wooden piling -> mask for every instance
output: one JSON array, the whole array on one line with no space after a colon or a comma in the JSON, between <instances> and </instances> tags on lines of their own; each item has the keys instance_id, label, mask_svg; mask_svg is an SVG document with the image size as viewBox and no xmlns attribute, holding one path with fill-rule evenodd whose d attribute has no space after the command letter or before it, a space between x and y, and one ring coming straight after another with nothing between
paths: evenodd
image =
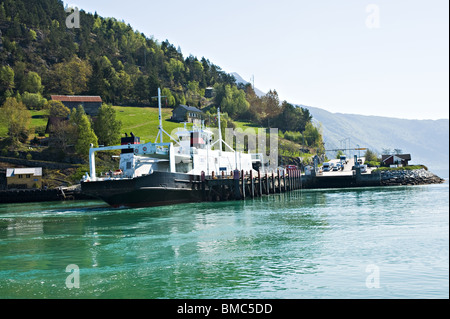
<instances>
[{"instance_id":1,"label":"wooden piling","mask_svg":"<svg viewBox=\"0 0 450 319\"><path fill-rule=\"evenodd\" d=\"M262 195L262 186L261 177L261 173L259 169L258 171L258 180L259 192L258 196L261 197Z\"/></svg>"},{"instance_id":2,"label":"wooden piling","mask_svg":"<svg viewBox=\"0 0 450 319\"><path fill-rule=\"evenodd\" d=\"M272 172L272 177L271 175L272 181L271 179L272 189L272 193L275 193L275 176L273 170Z\"/></svg>"},{"instance_id":3,"label":"wooden piling","mask_svg":"<svg viewBox=\"0 0 450 319\"><path fill-rule=\"evenodd\" d=\"M205 183L205 173L203 170L201 173L201 182L202 196L202 200L204 201L206 200Z\"/></svg>"},{"instance_id":4,"label":"wooden piling","mask_svg":"<svg viewBox=\"0 0 450 319\"><path fill-rule=\"evenodd\" d=\"M293 170L291 171L292 175L292 190L295 190L296 189L295 180L295 170Z\"/></svg>"},{"instance_id":5,"label":"wooden piling","mask_svg":"<svg viewBox=\"0 0 450 319\"><path fill-rule=\"evenodd\" d=\"M292 190L293 190L297 189L295 187L295 170L291 170L290 173L292 181L291 180Z\"/></svg>"},{"instance_id":6,"label":"wooden piling","mask_svg":"<svg viewBox=\"0 0 450 319\"><path fill-rule=\"evenodd\" d=\"M245 192L245 179L244 170L242 170L241 173L242 193L242 197L244 200L246 195Z\"/></svg>"},{"instance_id":7,"label":"wooden piling","mask_svg":"<svg viewBox=\"0 0 450 319\"><path fill-rule=\"evenodd\" d=\"M302 177L301 170L299 171L300 173L300 190L302 187Z\"/></svg>"},{"instance_id":8,"label":"wooden piling","mask_svg":"<svg viewBox=\"0 0 450 319\"><path fill-rule=\"evenodd\" d=\"M233 177L234 195L234 199L241 199L240 186L240 179L239 172L238 170L234 170L233 173Z\"/></svg>"},{"instance_id":9,"label":"wooden piling","mask_svg":"<svg viewBox=\"0 0 450 319\"><path fill-rule=\"evenodd\" d=\"M251 194L251 196L252 200L255 196L255 189L253 174L253 170L250 171L251 188L250 192Z\"/></svg>"},{"instance_id":10,"label":"wooden piling","mask_svg":"<svg viewBox=\"0 0 450 319\"><path fill-rule=\"evenodd\" d=\"M288 188L290 192L292 190L291 179L291 170L287 170L287 178Z\"/></svg>"},{"instance_id":11,"label":"wooden piling","mask_svg":"<svg viewBox=\"0 0 450 319\"><path fill-rule=\"evenodd\" d=\"M280 171L278 168L277 172L278 170L277 174L278 184L278 192L281 193L281 180Z\"/></svg>"}]
</instances>

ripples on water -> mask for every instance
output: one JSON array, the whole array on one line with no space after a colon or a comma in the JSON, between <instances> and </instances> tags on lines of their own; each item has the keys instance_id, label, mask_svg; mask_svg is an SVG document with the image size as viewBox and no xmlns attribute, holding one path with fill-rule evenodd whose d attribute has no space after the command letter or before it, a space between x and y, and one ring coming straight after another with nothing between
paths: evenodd
<instances>
[{"instance_id":1,"label":"ripples on water","mask_svg":"<svg viewBox=\"0 0 450 319\"><path fill-rule=\"evenodd\" d=\"M155 208L127 209L110 209L99 201L4 205L0 206L0 298L282 298L449 298L448 277L449 252L448 239L448 183L441 185L403 187L300 191L245 201L180 205ZM65 271L68 264L76 264L80 269L80 288L67 289L65 283L68 275ZM366 281L374 266L379 272L379 288L367 288Z\"/></svg>"}]
</instances>

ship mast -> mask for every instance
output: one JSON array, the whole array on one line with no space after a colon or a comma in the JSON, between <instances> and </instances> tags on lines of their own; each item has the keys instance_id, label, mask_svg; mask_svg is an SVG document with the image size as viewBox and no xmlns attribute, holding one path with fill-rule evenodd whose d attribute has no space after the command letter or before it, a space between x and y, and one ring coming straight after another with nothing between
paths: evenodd
<instances>
[{"instance_id":1,"label":"ship mast","mask_svg":"<svg viewBox=\"0 0 450 319\"><path fill-rule=\"evenodd\" d=\"M158 90L158 96L152 98L158 98L159 117L159 121L158 132L155 142L156 143L158 139L159 136L160 140L160 143L163 143L163 133L162 120L161 103L161 91L159 87Z\"/></svg>"},{"instance_id":2,"label":"ship mast","mask_svg":"<svg viewBox=\"0 0 450 319\"><path fill-rule=\"evenodd\" d=\"M162 127L162 122L161 105L161 91L159 87L158 89L158 98L159 116L159 133L158 133L160 136L160 143L163 143L163 139L162 132L163 128Z\"/></svg>"},{"instance_id":3,"label":"ship mast","mask_svg":"<svg viewBox=\"0 0 450 319\"><path fill-rule=\"evenodd\" d=\"M159 136L160 140L160 143L163 143L163 133L167 135L168 137L179 145L179 142L177 141L169 134L163 129L162 120L161 101L161 97L165 97L166 96L161 96L161 90L162 89L158 88L158 96L152 98L158 98L159 117L159 121L158 132L157 136L155 140L155 142L156 144Z\"/></svg>"},{"instance_id":4,"label":"ship mast","mask_svg":"<svg viewBox=\"0 0 450 319\"><path fill-rule=\"evenodd\" d=\"M219 155L223 154L222 153L222 138L221 125L220 108L219 106L218 111L218 122L219 138L219 144L220 146L219 151Z\"/></svg>"},{"instance_id":5,"label":"ship mast","mask_svg":"<svg viewBox=\"0 0 450 319\"><path fill-rule=\"evenodd\" d=\"M219 138L215 142L211 144L211 147L215 145L218 141L221 149L218 151L222 152L222 144L224 144L232 151L236 151L222 139L221 127L220 116L220 108L218 108L218 130Z\"/></svg>"}]
</instances>

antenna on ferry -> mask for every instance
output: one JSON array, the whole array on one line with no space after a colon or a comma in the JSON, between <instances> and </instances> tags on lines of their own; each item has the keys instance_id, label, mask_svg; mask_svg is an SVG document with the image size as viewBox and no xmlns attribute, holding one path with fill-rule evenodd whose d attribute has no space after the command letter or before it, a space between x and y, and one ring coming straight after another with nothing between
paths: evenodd
<instances>
[{"instance_id":1,"label":"antenna on ferry","mask_svg":"<svg viewBox=\"0 0 450 319\"><path fill-rule=\"evenodd\" d=\"M155 142L156 143L158 139L159 136L160 140L160 143L163 143L163 132L162 123L161 98L161 90L162 89L158 88L158 97L157 95L158 100L159 116L159 120L158 133ZM156 98L155 96L154 98Z\"/></svg>"},{"instance_id":2,"label":"antenna on ferry","mask_svg":"<svg viewBox=\"0 0 450 319\"><path fill-rule=\"evenodd\" d=\"M222 151L222 140L221 125L220 110L220 106L218 109L218 124L219 136L220 150L219 148L221 154Z\"/></svg>"},{"instance_id":3,"label":"antenna on ferry","mask_svg":"<svg viewBox=\"0 0 450 319\"><path fill-rule=\"evenodd\" d=\"M160 143L163 143L163 134L164 132L167 136L178 144L180 144L174 138L163 129L162 122L161 100L161 97L167 97L165 96L161 96L161 90L162 89L158 88L158 96L152 97L153 98L158 98L159 117L159 121L158 132L157 136L155 140L155 142L156 144L159 136L160 140Z\"/></svg>"},{"instance_id":4,"label":"antenna on ferry","mask_svg":"<svg viewBox=\"0 0 450 319\"><path fill-rule=\"evenodd\" d=\"M158 88L158 98L159 116L159 129L160 139L160 143L163 143L162 124L161 104L161 90L162 89Z\"/></svg>"},{"instance_id":5,"label":"antenna on ferry","mask_svg":"<svg viewBox=\"0 0 450 319\"><path fill-rule=\"evenodd\" d=\"M218 123L219 139L217 140L213 143L210 145L213 146L218 142L220 143L220 153L222 150L222 144L224 144L232 151L234 151L234 149L224 141L223 142L221 128L220 112L220 108L218 108Z\"/></svg>"}]
</instances>

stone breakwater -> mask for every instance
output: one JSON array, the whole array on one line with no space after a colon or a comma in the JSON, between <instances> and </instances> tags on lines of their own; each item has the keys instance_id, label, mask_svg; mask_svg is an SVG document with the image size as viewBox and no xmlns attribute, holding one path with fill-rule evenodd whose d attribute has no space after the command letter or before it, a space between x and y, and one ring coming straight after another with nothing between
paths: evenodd
<instances>
[{"instance_id":1,"label":"stone breakwater","mask_svg":"<svg viewBox=\"0 0 450 319\"><path fill-rule=\"evenodd\" d=\"M406 185L413 185L434 184L443 183L444 179L422 168L423 169L409 170L388 170L380 172L381 177L380 179L381 185L385 186Z\"/></svg>"}]
</instances>

